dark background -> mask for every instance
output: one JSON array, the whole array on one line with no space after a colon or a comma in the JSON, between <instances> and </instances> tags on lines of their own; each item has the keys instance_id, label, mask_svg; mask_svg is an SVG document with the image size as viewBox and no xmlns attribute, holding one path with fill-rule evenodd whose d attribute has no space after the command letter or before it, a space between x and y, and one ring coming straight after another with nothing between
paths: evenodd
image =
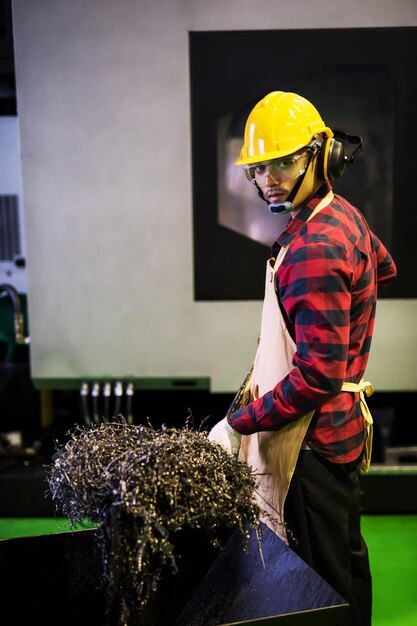
<instances>
[{"instance_id":1,"label":"dark background","mask_svg":"<svg viewBox=\"0 0 417 626\"><path fill-rule=\"evenodd\" d=\"M397 264L398 279L380 295L386 298L417 298L414 251L417 222L413 184L416 159L417 131L414 121L417 96L414 61L417 56L416 28L353 29L193 32L189 36L191 91L195 291L195 300L261 300L263 296L263 270L270 248L221 226L218 221L217 127L219 120L227 116L237 119L268 92L276 90L294 91L312 101L327 124L334 128L363 135L365 149L358 160L334 186L335 190L361 209L373 230L384 240ZM240 121L231 132L237 134L243 130ZM348 123L356 127L343 128Z\"/></svg>"}]
</instances>

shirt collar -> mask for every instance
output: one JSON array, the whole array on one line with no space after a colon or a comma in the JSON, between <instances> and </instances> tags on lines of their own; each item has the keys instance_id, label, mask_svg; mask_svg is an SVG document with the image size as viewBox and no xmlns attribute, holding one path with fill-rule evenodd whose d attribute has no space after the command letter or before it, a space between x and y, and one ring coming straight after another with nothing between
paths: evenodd
<instances>
[{"instance_id":1,"label":"shirt collar","mask_svg":"<svg viewBox=\"0 0 417 626\"><path fill-rule=\"evenodd\" d=\"M306 222L316 207L322 199L331 189L330 184L326 183L321 186L305 206L302 206L295 216L289 222L273 246L273 251L281 247L288 245Z\"/></svg>"}]
</instances>

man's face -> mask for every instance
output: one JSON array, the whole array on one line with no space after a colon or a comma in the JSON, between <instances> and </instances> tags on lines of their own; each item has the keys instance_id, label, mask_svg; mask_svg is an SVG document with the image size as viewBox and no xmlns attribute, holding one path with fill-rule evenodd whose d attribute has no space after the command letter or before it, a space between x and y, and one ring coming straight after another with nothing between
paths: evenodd
<instances>
[{"instance_id":1,"label":"man's face","mask_svg":"<svg viewBox=\"0 0 417 626\"><path fill-rule=\"evenodd\" d=\"M308 154L305 150L283 158L264 162L252 165L247 168L251 179L255 181L261 190L268 203L282 203L286 201L289 195L295 186L299 176L305 172L308 161Z\"/></svg>"}]
</instances>

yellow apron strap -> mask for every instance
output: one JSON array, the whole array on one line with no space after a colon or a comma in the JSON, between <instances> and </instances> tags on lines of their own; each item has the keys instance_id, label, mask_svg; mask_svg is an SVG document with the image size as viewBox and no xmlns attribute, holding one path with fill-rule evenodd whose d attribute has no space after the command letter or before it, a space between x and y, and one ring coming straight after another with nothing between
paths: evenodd
<instances>
[{"instance_id":1,"label":"yellow apron strap","mask_svg":"<svg viewBox=\"0 0 417 626\"><path fill-rule=\"evenodd\" d=\"M343 391L354 392L359 393L361 411L367 425L367 435L365 445L365 452L361 467L364 472L368 471L370 466L372 449L373 429L373 421L372 416L366 402L365 396L370 397L374 392L374 388L370 382L362 379L359 383L344 382L341 389Z\"/></svg>"}]
</instances>

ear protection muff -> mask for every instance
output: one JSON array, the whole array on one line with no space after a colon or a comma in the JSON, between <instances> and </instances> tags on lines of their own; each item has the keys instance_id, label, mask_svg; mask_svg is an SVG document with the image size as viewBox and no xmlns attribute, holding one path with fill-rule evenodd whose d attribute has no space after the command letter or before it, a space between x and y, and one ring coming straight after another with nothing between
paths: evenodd
<instances>
[{"instance_id":1,"label":"ear protection muff","mask_svg":"<svg viewBox=\"0 0 417 626\"><path fill-rule=\"evenodd\" d=\"M342 142L335 139L326 137L324 141L318 157L318 173L319 177L328 182L343 175L346 165L346 161L345 148Z\"/></svg>"},{"instance_id":2,"label":"ear protection muff","mask_svg":"<svg viewBox=\"0 0 417 626\"><path fill-rule=\"evenodd\" d=\"M334 131L334 137L331 138L327 137L324 140L318 156L318 176L323 180L329 182L343 175L345 168L355 160L362 149L362 141L361 137L340 131ZM346 155L345 147L343 141L350 143L358 145L350 157Z\"/></svg>"}]
</instances>

